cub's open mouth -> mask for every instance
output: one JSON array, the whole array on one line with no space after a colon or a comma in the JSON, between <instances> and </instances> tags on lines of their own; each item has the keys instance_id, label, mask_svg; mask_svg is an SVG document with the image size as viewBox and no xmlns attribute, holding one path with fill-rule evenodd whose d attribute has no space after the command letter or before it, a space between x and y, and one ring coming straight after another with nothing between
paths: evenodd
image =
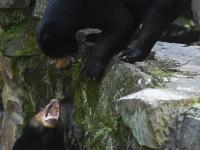
<instances>
[{"instance_id":1,"label":"cub's open mouth","mask_svg":"<svg viewBox=\"0 0 200 150\"><path fill-rule=\"evenodd\" d=\"M72 64L76 61L74 56L68 56L70 55L63 57L64 58L53 59L53 61L56 66L56 68L60 69L64 69L68 67L68 66Z\"/></svg>"},{"instance_id":2,"label":"cub's open mouth","mask_svg":"<svg viewBox=\"0 0 200 150\"><path fill-rule=\"evenodd\" d=\"M47 105L46 105L44 109L43 109L38 113L31 119L31 124L36 127L39 126L49 128L55 128L58 124L58 122L60 114L60 110L59 101L54 99Z\"/></svg>"},{"instance_id":3,"label":"cub's open mouth","mask_svg":"<svg viewBox=\"0 0 200 150\"><path fill-rule=\"evenodd\" d=\"M54 119L58 120L59 118L59 104L58 100L53 100L46 106L45 110L46 108L45 117L44 115L44 120L47 121L53 119Z\"/></svg>"}]
</instances>

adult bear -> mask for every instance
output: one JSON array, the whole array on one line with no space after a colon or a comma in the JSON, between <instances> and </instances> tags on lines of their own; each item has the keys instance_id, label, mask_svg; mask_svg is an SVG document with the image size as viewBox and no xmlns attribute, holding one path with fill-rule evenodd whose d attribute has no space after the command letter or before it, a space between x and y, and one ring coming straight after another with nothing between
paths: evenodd
<instances>
[{"instance_id":1,"label":"adult bear","mask_svg":"<svg viewBox=\"0 0 200 150\"><path fill-rule=\"evenodd\" d=\"M160 36L165 28L180 14L184 7L188 4L190 0L49 0L49 2L42 18L38 25L36 33L38 42L41 48L46 55L55 60L55 62L58 67L62 67L73 63L75 60L73 56L77 52L77 48L75 34L79 29L90 28L97 28L103 31L91 50L86 64L82 71L82 75L92 79L100 77L110 60L112 56L124 48L128 43L133 32L139 27L140 27L141 32L137 42L135 48L122 51L119 57L124 61L131 63L144 60L149 54L153 46Z\"/></svg>"}]
</instances>

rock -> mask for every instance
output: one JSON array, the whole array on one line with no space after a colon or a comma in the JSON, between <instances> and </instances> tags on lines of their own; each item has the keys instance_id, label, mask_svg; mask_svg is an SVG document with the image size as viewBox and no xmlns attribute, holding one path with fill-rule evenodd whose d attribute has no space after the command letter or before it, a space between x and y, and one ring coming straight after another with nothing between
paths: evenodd
<instances>
[{"instance_id":1,"label":"rock","mask_svg":"<svg viewBox=\"0 0 200 150\"><path fill-rule=\"evenodd\" d=\"M48 0L36 0L36 3L34 9L33 14L35 17L39 17L39 19L42 15L46 7L47 3Z\"/></svg>"},{"instance_id":2,"label":"rock","mask_svg":"<svg viewBox=\"0 0 200 150\"><path fill-rule=\"evenodd\" d=\"M27 21L29 12L27 9L0 9L0 24L1 30L0 34L3 34L4 32L7 28L13 28L13 30L14 30L16 26L20 25ZM30 18L30 15L29 16Z\"/></svg>"},{"instance_id":3,"label":"rock","mask_svg":"<svg viewBox=\"0 0 200 150\"><path fill-rule=\"evenodd\" d=\"M3 110L2 97L2 92L4 85L4 84L1 74L0 76L0 127L2 125L3 115ZM1 135L1 131L0 129L0 133ZM0 147L0 149L1 149L1 148Z\"/></svg>"},{"instance_id":4,"label":"rock","mask_svg":"<svg viewBox=\"0 0 200 150\"><path fill-rule=\"evenodd\" d=\"M193 97L188 95L184 95L184 93L180 93L172 90L152 89L146 89L141 91L120 99L117 103L122 115L122 117L127 125L130 127L139 144L145 146L156 149L160 149L167 142L172 142L170 138L174 138L175 141L175 137L170 137L171 131L175 126L176 118L178 114L182 113L195 104ZM170 143L170 147L175 147L175 143Z\"/></svg>"},{"instance_id":5,"label":"rock","mask_svg":"<svg viewBox=\"0 0 200 150\"><path fill-rule=\"evenodd\" d=\"M200 137L199 132L200 134L200 105L193 107L189 109L189 110L182 114L182 118L183 117L181 122L182 122L180 126L180 138L179 136L180 144L180 149L188 150L192 149L193 150L199 150L200 148L200 143L199 141Z\"/></svg>"},{"instance_id":6,"label":"rock","mask_svg":"<svg viewBox=\"0 0 200 150\"><path fill-rule=\"evenodd\" d=\"M200 0L192 0L191 4L191 8L193 13L193 17L197 24L200 25L200 11L199 13L200 5Z\"/></svg>"},{"instance_id":7,"label":"rock","mask_svg":"<svg viewBox=\"0 0 200 150\"><path fill-rule=\"evenodd\" d=\"M189 46L182 44L167 43L161 42L157 42L153 49L153 51L147 60L133 64L130 64L119 61L117 57L114 58L107 69L103 79L100 83L96 84L89 82L83 83L79 83L78 89L75 95L75 102L77 109L75 117L76 122L79 127L83 127L85 131L83 144L86 149L98 148L103 149L128 149L128 144L133 149L145 148L158 149L170 149L174 150L180 148L179 142L177 138L180 133L177 122L178 117L190 108L200 103L199 95L200 97L200 72L199 68L200 62L200 47L196 46ZM199 130L193 129L197 132Z\"/></svg>"},{"instance_id":8,"label":"rock","mask_svg":"<svg viewBox=\"0 0 200 150\"><path fill-rule=\"evenodd\" d=\"M0 8L26 8L30 5L31 1L32 0L0 0Z\"/></svg>"},{"instance_id":9,"label":"rock","mask_svg":"<svg viewBox=\"0 0 200 150\"><path fill-rule=\"evenodd\" d=\"M36 19L30 18L27 11L25 10L12 10L14 11L9 10L5 10L1 13L0 14L0 18L2 18L0 21L0 25L2 29L0 33L0 43L1 47L0 52L5 56L13 57L15 56L19 57L20 56L34 56L39 54L40 53L36 40L35 33L35 29L38 21Z\"/></svg>"},{"instance_id":10,"label":"rock","mask_svg":"<svg viewBox=\"0 0 200 150\"><path fill-rule=\"evenodd\" d=\"M1 126L1 135L0 142L3 150L11 149L12 148L12 144L15 140L15 131L17 127L17 126L22 118L22 106L19 100L19 97L22 96L22 92L20 87L17 87L18 82L14 79L10 66L10 62L8 58L3 58L3 56L1 56L0 59L0 72L4 80L6 85L5 86L2 94L2 98L4 106L4 111L3 118ZM17 117L21 119L17 119L16 121L13 120L14 116L19 116Z\"/></svg>"},{"instance_id":11,"label":"rock","mask_svg":"<svg viewBox=\"0 0 200 150\"><path fill-rule=\"evenodd\" d=\"M0 94L2 91L4 86L4 82L1 75L0 76Z\"/></svg>"},{"instance_id":12,"label":"rock","mask_svg":"<svg viewBox=\"0 0 200 150\"><path fill-rule=\"evenodd\" d=\"M198 74L200 73L199 66L200 60L199 62L200 52L199 47L187 47L186 45L162 43L158 42L156 46L152 49L155 50L155 59L163 61L167 64L167 62L171 62L171 66L169 63L168 69L176 70L176 72L171 72L171 74L166 81L167 81L163 87L145 88L139 91L127 96L123 97L119 100L115 102L117 106L121 113L126 125L130 127L139 144L152 148L157 149L163 148L170 149L176 149L176 134L173 132L178 132L176 129L176 120L179 115L187 110L191 107L200 102L198 98L200 94L200 77ZM197 133L199 131L194 129ZM170 148L169 145L170 142Z\"/></svg>"}]
</instances>

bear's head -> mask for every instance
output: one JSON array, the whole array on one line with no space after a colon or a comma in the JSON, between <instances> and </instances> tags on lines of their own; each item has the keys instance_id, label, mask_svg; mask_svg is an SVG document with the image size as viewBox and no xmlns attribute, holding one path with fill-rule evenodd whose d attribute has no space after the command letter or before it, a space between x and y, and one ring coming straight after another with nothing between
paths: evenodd
<instances>
[{"instance_id":1,"label":"bear's head","mask_svg":"<svg viewBox=\"0 0 200 150\"><path fill-rule=\"evenodd\" d=\"M56 100L52 100L49 104L32 118L30 122L24 129L20 138L16 141L14 145L13 150L54 150L56 149L61 150L65 150L63 135L64 134L63 129L60 125L59 122L59 102Z\"/></svg>"},{"instance_id":2,"label":"bear's head","mask_svg":"<svg viewBox=\"0 0 200 150\"><path fill-rule=\"evenodd\" d=\"M57 68L62 69L63 69L68 66L75 62L75 55L77 51L77 46L75 37L75 33L71 28L70 30L70 25L65 25L68 27L66 27L62 25L59 28L59 26L52 23L44 24L42 24L42 20L38 25L36 32L37 36L37 40L40 47L44 54L53 60Z\"/></svg>"}]
</instances>

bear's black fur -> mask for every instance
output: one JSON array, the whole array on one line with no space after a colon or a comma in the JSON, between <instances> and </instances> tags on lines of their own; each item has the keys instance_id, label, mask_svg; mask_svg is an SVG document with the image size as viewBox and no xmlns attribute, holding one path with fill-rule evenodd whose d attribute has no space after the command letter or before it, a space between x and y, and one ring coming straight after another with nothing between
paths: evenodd
<instances>
[{"instance_id":1,"label":"bear's black fur","mask_svg":"<svg viewBox=\"0 0 200 150\"><path fill-rule=\"evenodd\" d=\"M34 127L30 124L24 128L22 136L15 142L15 145L14 145L12 150L65 150L63 135L64 131L59 129L62 129L60 128L53 129L49 128L43 128L43 130L41 131L37 130L39 129Z\"/></svg>"},{"instance_id":2,"label":"bear's black fur","mask_svg":"<svg viewBox=\"0 0 200 150\"><path fill-rule=\"evenodd\" d=\"M153 46L160 36L163 31L181 12L190 0L50 0L44 14L37 28L37 38L40 46L44 53L51 58L55 59L64 57L66 55L72 55L77 52L75 34L79 29L90 28L98 28L102 30L100 37L95 43L95 44L89 55L86 66L82 69L82 74L90 78L99 77L104 70L113 55L126 46L129 41L132 34L140 26L141 32L137 42L135 48L122 51L120 55L120 58L125 61L131 63L144 60L149 54Z\"/></svg>"},{"instance_id":3,"label":"bear's black fur","mask_svg":"<svg viewBox=\"0 0 200 150\"><path fill-rule=\"evenodd\" d=\"M59 102L54 100L47 105L47 106L34 116L28 124L23 130L22 134L16 141L14 145L12 150L80 150L78 142L76 139L72 118L72 114L74 110L73 105L71 102L64 101L64 100ZM57 119L53 118L55 119L50 118L46 119L44 118L49 116L49 112L52 116L57 117ZM55 115L55 112L59 113L59 116Z\"/></svg>"}]
</instances>

